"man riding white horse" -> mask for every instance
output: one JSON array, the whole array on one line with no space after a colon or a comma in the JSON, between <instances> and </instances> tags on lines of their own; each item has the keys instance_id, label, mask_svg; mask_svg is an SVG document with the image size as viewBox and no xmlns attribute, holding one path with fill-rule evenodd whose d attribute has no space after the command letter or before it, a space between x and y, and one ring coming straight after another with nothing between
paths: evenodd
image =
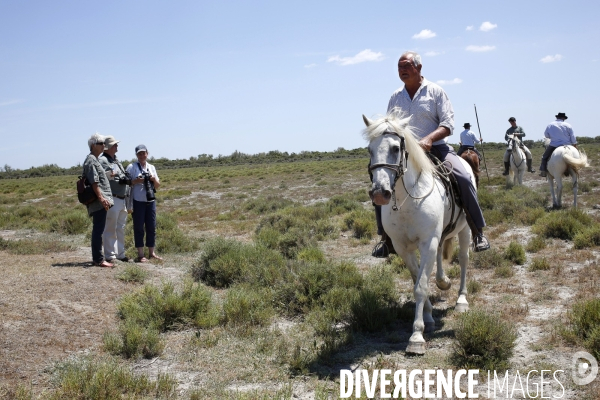
<instances>
[{"instance_id":1,"label":"man riding white horse","mask_svg":"<svg viewBox=\"0 0 600 400\"><path fill-rule=\"evenodd\" d=\"M489 242L483 234L485 221L478 202L476 189L460 159L452 148L447 143L447 137L451 135L454 127L454 114L452 105L443 89L439 86L425 79L421 74L421 58L418 53L409 51L402 54L398 62L398 74L405 86L393 92L388 105L388 113L395 113L403 117L410 117L409 126L414 133L420 138L419 144L426 152L430 152L434 155L453 171L461 191L461 198L468 222L472 232L474 251L482 251L490 248ZM383 228L381 221L381 207L375 205L378 229L378 233L382 236L381 241L388 246L377 246L372 255L376 257L386 257L391 244Z\"/></svg>"},{"instance_id":2,"label":"man riding white horse","mask_svg":"<svg viewBox=\"0 0 600 400\"><path fill-rule=\"evenodd\" d=\"M510 122L511 126L506 132L504 140L508 142L508 146L504 155L504 165L505 169L502 175L506 176L509 174L510 162L510 157L512 150L511 143L512 145L512 136L516 136L521 142L520 147L524 152L526 157L527 169L528 172L534 173L535 171L532 167L532 156L530 151L523 143L523 139L526 135L522 127L517 125L515 117L510 117L508 121Z\"/></svg>"},{"instance_id":3,"label":"man riding white horse","mask_svg":"<svg viewBox=\"0 0 600 400\"><path fill-rule=\"evenodd\" d=\"M556 120L547 126L543 136L550 139L550 143L547 147L542 157L540 168L540 177L547 177L547 164L550 157L557 147L565 145L571 145L577 148L577 141L572 129L571 125L565 122L568 117L563 113L559 112L556 116Z\"/></svg>"},{"instance_id":4,"label":"man riding white horse","mask_svg":"<svg viewBox=\"0 0 600 400\"><path fill-rule=\"evenodd\" d=\"M464 151L470 150L474 151L478 156L481 162L482 156L475 147L475 144L482 143L470 129L471 125L470 123L466 123L462 126L466 129L460 134L460 147L457 154L460 157Z\"/></svg>"}]
</instances>

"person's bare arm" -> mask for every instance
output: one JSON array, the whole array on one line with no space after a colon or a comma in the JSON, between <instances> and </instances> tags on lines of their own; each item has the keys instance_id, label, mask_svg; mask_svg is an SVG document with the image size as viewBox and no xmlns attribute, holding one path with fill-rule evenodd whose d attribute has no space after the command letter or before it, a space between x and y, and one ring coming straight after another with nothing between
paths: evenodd
<instances>
[{"instance_id":1,"label":"person's bare arm","mask_svg":"<svg viewBox=\"0 0 600 400\"><path fill-rule=\"evenodd\" d=\"M98 183L95 182L91 184L94 192L105 209L107 210L110 208L110 204L108 200L103 196L100 190Z\"/></svg>"},{"instance_id":2,"label":"person's bare arm","mask_svg":"<svg viewBox=\"0 0 600 400\"><path fill-rule=\"evenodd\" d=\"M440 126L424 138L419 141L420 146L426 151L429 152L431 149L433 143L442 139L450 135L450 130L446 127Z\"/></svg>"}]
</instances>

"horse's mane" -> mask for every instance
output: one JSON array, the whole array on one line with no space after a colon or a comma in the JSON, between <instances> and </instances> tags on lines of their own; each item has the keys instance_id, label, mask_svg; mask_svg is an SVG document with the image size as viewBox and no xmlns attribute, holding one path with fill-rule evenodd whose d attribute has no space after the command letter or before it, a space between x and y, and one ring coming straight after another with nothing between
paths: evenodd
<instances>
[{"instance_id":1,"label":"horse's mane","mask_svg":"<svg viewBox=\"0 0 600 400\"><path fill-rule=\"evenodd\" d=\"M433 175L435 167L419 144L417 138L408 125L410 118L399 118L394 114L388 114L387 116L378 118L363 130L363 137L370 142L374 139L381 136L387 132L394 132L405 139L406 149L409 154L408 161L415 168L417 173L423 172Z\"/></svg>"}]
</instances>

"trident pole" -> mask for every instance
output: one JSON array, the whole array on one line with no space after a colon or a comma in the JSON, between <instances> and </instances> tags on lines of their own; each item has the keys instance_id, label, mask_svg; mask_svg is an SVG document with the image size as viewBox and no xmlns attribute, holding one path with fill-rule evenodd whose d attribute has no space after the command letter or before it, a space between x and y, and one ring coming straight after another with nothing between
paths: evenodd
<instances>
[{"instance_id":1,"label":"trident pole","mask_svg":"<svg viewBox=\"0 0 600 400\"><path fill-rule=\"evenodd\" d=\"M481 143L483 159L484 161L488 183L490 182L489 177L488 169L487 168L487 164L485 158L485 154L484 149L481 132L479 123L478 118L477 111L475 103L474 105L475 111L478 128Z\"/></svg>"}]
</instances>

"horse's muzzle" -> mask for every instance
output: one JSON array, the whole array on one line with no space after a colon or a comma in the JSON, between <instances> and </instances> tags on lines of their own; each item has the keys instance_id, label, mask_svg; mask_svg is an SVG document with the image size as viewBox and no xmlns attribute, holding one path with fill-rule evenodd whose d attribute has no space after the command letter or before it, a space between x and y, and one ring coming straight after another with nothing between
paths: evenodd
<instances>
[{"instance_id":1,"label":"horse's muzzle","mask_svg":"<svg viewBox=\"0 0 600 400\"><path fill-rule=\"evenodd\" d=\"M377 189L372 189L369 191L369 195L373 203L380 206L385 205L386 205L390 202L392 195L391 191L380 188L375 188Z\"/></svg>"}]
</instances>

